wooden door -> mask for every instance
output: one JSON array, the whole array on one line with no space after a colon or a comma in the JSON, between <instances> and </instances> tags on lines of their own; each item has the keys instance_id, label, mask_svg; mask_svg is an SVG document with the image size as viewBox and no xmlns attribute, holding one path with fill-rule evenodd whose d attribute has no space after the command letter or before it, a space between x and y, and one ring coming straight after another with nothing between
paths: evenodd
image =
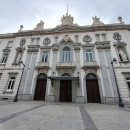
<instances>
[{"instance_id":1,"label":"wooden door","mask_svg":"<svg viewBox=\"0 0 130 130\"><path fill-rule=\"evenodd\" d=\"M72 91L71 80L61 80L60 83L60 101L65 102L72 102Z\"/></svg>"},{"instance_id":2,"label":"wooden door","mask_svg":"<svg viewBox=\"0 0 130 130\"><path fill-rule=\"evenodd\" d=\"M46 87L47 80L40 79L42 80L38 79L35 92L34 100L41 100L45 101Z\"/></svg>"},{"instance_id":3,"label":"wooden door","mask_svg":"<svg viewBox=\"0 0 130 130\"><path fill-rule=\"evenodd\" d=\"M98 81L97 79L94 79L90 80L86 80L86 85L87 95L87 99L89 103L101 103L99 90Z\"/></svg>"}]
</instances>

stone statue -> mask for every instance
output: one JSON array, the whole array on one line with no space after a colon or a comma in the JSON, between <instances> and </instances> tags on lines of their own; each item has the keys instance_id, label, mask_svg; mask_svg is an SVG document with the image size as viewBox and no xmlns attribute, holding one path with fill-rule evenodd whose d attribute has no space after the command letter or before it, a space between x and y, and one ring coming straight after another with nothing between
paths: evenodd
<instances>
[{"instance_id":1,"label":"stone statue","mask_svg":"<svg viewBox=\"0 0 130 130\"><path fill-rule=\"evenodd\" d=\"M119 51L120 58L121 56L122 61L128 61L126 53L121 49Z\"/></svg>"},{"instance_id":2,"label":"stone statue","mask_svg":"<svg viewBox=\"0 0 130 130\"><path fill-rule=\"evenodd\" d=\"M44 22L41 20L40 19L40 24L39 22L33 30L43 30L44 26Z\"/></svg>"},{"instance_id":3,"label":"stone statue","mask_svg":"<svg viewBox=\"0 0 130 130\"><path fill-rule=\"evenodd\" d=\"M118 17L118 22L119 20L120 24L124 24L123 20L122 22L122 17Z\"/></svg>"},{"instance_id":4,"label":"stone statue","mask_svg":"<svg viewBox=\"0 0 130 130\"><path fill-rule=\"evenodd\" d=\"M24 26L22 25L20 25L20 30L17 31L21 32Z\"/></svg>"},{"instance_id":5,"label":"stone statue","mask_svg":"<svg viewBox=\"0 0 130 130\"><path fill-rule=\"evenodd\" d=\"M22 56L22 52L21 54L19 51L16 59L16 63L20 63L19 62Z\"/></svg>"},{"instance_id":6,"label":"stone statue","mask_svg":"<svg viewBox=\"0 0 130 130\"><path fill-rule=\"evenodd\" d=\"M96 15L95 17L91 18L93 19L93 24L91 25L97 25L95 26L99 25L103 25L105 24L101 22L99 17L98 19Z\"/></svg>"}]
</instances>

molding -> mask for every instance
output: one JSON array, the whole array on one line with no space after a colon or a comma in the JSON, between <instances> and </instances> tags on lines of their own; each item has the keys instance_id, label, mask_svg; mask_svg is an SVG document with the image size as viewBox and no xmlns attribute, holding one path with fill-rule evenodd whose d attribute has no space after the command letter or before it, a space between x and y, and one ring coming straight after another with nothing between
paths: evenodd
<instances>
[{"instance_id":1,"label":"molding","mask_svg":"<svg viewBox=\"0 0 130 130\"><path fill-rule=\"evenodd\" d=\"M28 48L39 48L41 46L39 45L28 45Z\"/></svg>"},{"instance_id":2,"label":"molding","mask_svg":"<svg viewBox=\"0 0 130 130\"><path fill-rule=\"evenodd\" d=\"M8 74L20 74L17 72L8 72Z\"/></svg>"},{"instance_id":3,"label":"molding","mask_svg":"<svg viewBox=\"0 0 130 130\"><path fill-rule=\"evenodd\" d=\"M122 72L122 74L130 74L130 72Z\"/></svg>"},{"instance_id":4,"label":"molding","mask_svg":"<svg viewBox=\"0 0 130 130\"><path fill-rule=\"evenodd\" d=\"M39 50L39 48L29 48L28 47L27 52L38 52Z\"/></svg>"},{"instance_id":5,"label":"molding","mask_svg":"<svg viewBox=\"0 0 130 130\"><path fill-rule=\"evenodd\" d=\"M0 39L10 38L21 37L36 35L47 35L59 33L72 33L77 32L75 33L80 32L90 32L101 31L105 31L120 30L128 30L129 32L130 28L130 25L122 25L106 24L108 25L98 26L78 26L64 25L60 27L58 27L51 29L47 29L35 31L33 30L26 31L24 32L25 31L14 33L6 34L2 34L0 35Z\"/></svg>"}]
</instances>

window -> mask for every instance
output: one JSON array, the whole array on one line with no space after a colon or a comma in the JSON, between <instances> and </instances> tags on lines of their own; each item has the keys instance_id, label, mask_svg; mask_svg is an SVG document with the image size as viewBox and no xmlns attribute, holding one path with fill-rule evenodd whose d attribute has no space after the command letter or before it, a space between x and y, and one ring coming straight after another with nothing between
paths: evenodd
<instances>
[{"instance_id":1,"label":"window","mask_svg":"<svg viewBox=\"0 0 130 130\"><path fill-rule=\"evenodd\" d=\"M126 81L129 89L130 91L130 78L126 78Z\"/></svg>"},{"instance_id":2,"label":"window","mask_svg":"<svg viewBox=\"0 0 130 130\"><path fill-rule=\"evenodd\" d=\"M102 36L103 41L107 41L107 38L105 33L103 33Z\"/></svg>"},{"instance_id":3,"label":"window","mask_svg":"<svg viewBox=\"0 0 130 130\"><path fill-rule=\"evenodd\" d=\"M36 38L36 44L39 44L40 40L40 38Z\"/></svg>"},{"instance_id":4,"label":"window","mask_svg":"<svg viewBox=\"0 0 130 130\"><path fill-rule=\"evenodd\" d=\"M114 41L115 40L121 40L122 39L120 34L117 32L113 34Z\"/></svg>"},{"instance_id":5,"label":"window","mask_svg":"<svg viewBox=\"0 0 130 130\"><path fill-rule=\"evenodd\" d=\"M6 63L8 56L8 54L6 53L4 53L1 60L1 63Z\"/></svg>"},{"instance_id":6,"label":"window","mask_svg":"<svg viewBox=\"0 0 130 130\"><path fill-rule=\"evenodd\" d=\"M79 42L79 35L75 35L75 42Z\"/></svg>"},{"instance_id":7,"label":"window","mask_svg":"<svg viewBox=\"0 0 130 130\"><path fill-rule=\"evenodd\" d=\"M20 42L20 45L25 45L26 41L27 40L23 38Z\"/></svg>"},{"instance_id":8,"label":"window","mask_svg":"<svg viewBox=\"0 0 130 130\"><path fill-rule=\"evenodd\" d=\"M35 42L35 38L31 38L31 43L33 46Z\"/></svg>"},{"instance_id":9,"label":"window","mask_svg":"<svg viewBox=\"0 0 130 130\"><path fill-rule=\"evenodd\" d=\"M43 53L42 56L42 62L48 62L48 52L41 52Z\"/></svg>"},{"instance_id":10,"label":"window","mask_svg":"<svg viewBox=\"0 0 130 130\"><path fill-rule=\"evenodd\" d=\"M87 37L86 35L83 39L84 42L91 42L92 40L92 38L91 37L87 35Z\"/></svg>"},{"instance_id":11,"label":"window","mask_svg":"<svg viewBox=\"0 0 130 130\"><path fill-rule=\"evenodd\" d=\"M86 50L85 54L86 56L86 61L88 62L89 61L93 61L93 57L92 50Z\"/></svg>"},{"instance_id":12,"label":"window","mask_svg":"<svg viewBox=\"0 0 130 130\"><path fill-rule=\"evenodd\" d=\"M43 44L50 44L51 40L49 38L45 38L43 42Z\"/></svg>"},{"instance_id":13,"label":"window","mask_svg":"<svg viewBox=\"0 0 130 130\"><path fill-rule=\"evenodd\" d=\"M70 48L68 47L64 47L62 54L62 62L70 62Z\"/></svg>"},{"instance_id":14,"label":"window","mask_svg":"<svg viewBox=\"0 0 130 130\"><path fill-rule=\"evenodd\" d=\"M13 41L9 41L7 45L7 47L12 47L13 43Z\"/></svg>"},{"instance_id":15,"label":"window","mask_svg":"<svg viewBox=\"0 0 130 130\"><path fill-rule=\"evenodd\" d=\"M96 37L96 41L100 41L100 34L96 34L95 37Z\"/></svg>"},{"instance_id":16,"label":"window","mask_svg":"<svg viewBox=\"0 0 130 130\"><path fill-rule=\"evenodd\" d=\"M58 41L58 37L55 37L55 43L59 42Z\"/></svg>"},{"instance_id":17,"label":"window","mask_svg":"<svg viewBox=\"0 0 130 130\"><path fill-rule=\"evenodd\" d=\"M8 82L6 91L12 91L13 87L14 87L15 77L13 76L14 77L10 77Z\"/></svg>"}]
</instances>

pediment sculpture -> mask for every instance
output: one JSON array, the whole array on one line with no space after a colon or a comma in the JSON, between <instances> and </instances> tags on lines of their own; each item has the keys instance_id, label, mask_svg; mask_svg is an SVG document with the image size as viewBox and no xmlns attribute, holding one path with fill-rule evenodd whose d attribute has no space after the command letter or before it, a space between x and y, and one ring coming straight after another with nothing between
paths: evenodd
<instances>
[{"instance_id":1,"label":"pediment sculpture","mask_svg":"<svg viewBox=\"0 0 130 130\"><path fill-rule=\"evenodd\" d=\"M96 26L100 26L105 24L99 20L101 19L96 17L98 16L96 16L92 18L93 20L93 24L91 25Z\"/></svg>"},{"instance_id":2,"label":"pediment sculpture","mask_svg":"<svg viewBox=\"0 0 130 130\"><path fill-rule=\"evenodd\" d=\"M43 30L44 26L44 22L41 20L40 19L40 24L39 22L33 30Z\"/></svg>"}]
</instances>

